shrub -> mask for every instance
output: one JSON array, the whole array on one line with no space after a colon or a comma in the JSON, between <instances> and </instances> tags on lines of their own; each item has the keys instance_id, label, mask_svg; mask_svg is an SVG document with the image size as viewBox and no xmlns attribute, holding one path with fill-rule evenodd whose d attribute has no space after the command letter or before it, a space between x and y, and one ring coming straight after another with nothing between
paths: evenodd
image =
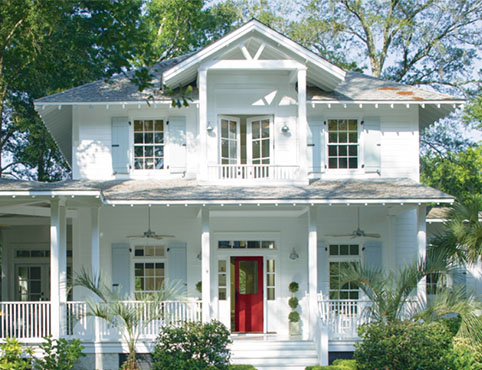
<instances>
[{"instance_id":1,"label":"shrub","mask_svg":"<svg viewBox=\"0 0 482 370\"><path fill-rule=\"evenodd\" d=\"M40 349L44 352L44 357L36 360L35 369L42 370L69 370L73 369L74 365L81 356L86 356L82 353L83 347L79 339L75 339L70 342L62 338L55 340L48 336L43 343L39 345Z\"/></svg>"},{"instance_id":2,"label":"shrub","mask_svg":"<svg viewBox=\"0 0 482 370\"><path fill-rule=\"evenodd\" d=\"M168 327L164 328L157 339L153 356L154 358L154 370L189 370L214 369L227 370L230 356L230 353L227 345L231 343L230 334L226 327L218 321L213 321L208 323L189 322L180 327Z\"/></svg>"},{"instance_id":3,"label":"shrub","mask_svg":"<svg viewBox=\"0 0 482 370\"><path fill-rule=\"evenodd\" d=\"M0 369L5 370L26 370L31 369L32 363L32 356L33 352L31 348L25 348L20 344L16 338L10 338L6 337L5 342L0 344Z\"/></svg>"},{"instance_id":4,"label":"shrub","mask_svg":"<svg viewBox=\"0 0 482 370\"><path fill-rule=\"evenodd\" d=\"M450 352L447 357L447 363L452 365L451 370L482 370L482 344L475 345L470 342L470 340L456 337L453 341L453 348Z\"/></svg>"},{"instance_id":5,"label":"shrub","mask_svg":"<svg viewBox=\"0 0 482 370\"><path fill-rule=\"evenodd\" d=\"M354 355L358 365L358 369L371 369L437 370L447 369L447 355L451 352L453 336L444 324L439 322L424 323L404 321L387 324L376 322L359 327L359 336L363 339L355 345L356 349Z\"/></svg>"},{"instance_id":6,"label":"shrub","mask_svg":"<svg viewBox=\"0 0 482 370\"><path fill-rule=\"evenodd\" d=\"M328 366L309 366L304 369L306 370L355 370L357 369L357 365L355 360L348 360L338 359L334 361L332 365Z\"/></svg>"},{"instance_id":7,"label":"shrub","mask_svg":"<svg viewBox=\"0 0 482 370\"><path fill-rule=\"evenodd\" d=\"M289 285L289 291L292 293L296 293L299 289L299 284L296 282L291 282Z\"/></svg>"},{"instance_id":8,"label":"shrub","mask_svg":"<svg viewBox=\"0 0 482 370\"><path fill-rule=\"evenodd\" d=\"M250 365L239 364L235 364L233 365L229 365L228 370L256 370L256 368L254 366Z\"/></svg>"},{"instance_id":9,"label":"shrub","mask_svg":"<svg viewBox=\"0 0 482 370\"><path fill-rule=\"evenodd\" d=\"M299 303L298 299L296 298L298 297L291 297L288 302L289 305L291 309L296 309Z\"/></svg>"},{"instance_id":10,"label":"shrub","mask_svg":"<svg viewBox=\"0 0 482 370\"><path fill-rule=\"evenodd\" d=\"M291 312L290 312L288 317L289 321L295 323L300 321L300 316L298 312L297 311L293 311Z\"/></svg>"}]
</instances>

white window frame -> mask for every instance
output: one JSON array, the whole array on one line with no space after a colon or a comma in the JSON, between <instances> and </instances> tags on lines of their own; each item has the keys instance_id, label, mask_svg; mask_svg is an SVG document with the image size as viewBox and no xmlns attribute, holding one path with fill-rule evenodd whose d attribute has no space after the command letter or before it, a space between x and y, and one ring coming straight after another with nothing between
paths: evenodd
<instances>
[{"instance_id":1,"label":"white window frame","mask_svg":"<svg viewBox=\"0 0 482 370\"><path fill-rule=\"evenodd\" d=\"M269 158L269 162L268 166L273 164L274 160L273 153L274 155L273 124L274 119L272 115L267 115L263 116L257 116L247 117L246 122L247 127L246 128L246 147L247 153L246 160L248 165L258 165L258 164L253 164L252 141L253 141L252 136L252 123L258 121L269 120L269 138L268 136L270 154ZM260 153L262 153L262 146L260 146ZM259 164L260 166L264 164Z\"/></svg>"},{"instance_id":2,"label":"white window frame","mask_svg":"<svg viewBox=\"0 0 482 370\"><path fill-rule=\"evenodd\" d=\"M327 244L328 252L328 298L331 299L330 294L332 290L330 286L331 281L330 280L330 262L347 262L349 263L354 262L362 264L362 253L363 245L359 243L355 243L348 241L332 241ZM330 256L330 245L354 245L358 245L358 255L344 255ZM358 288L358 300L362 300L362 291ZM338 298L336 300L353 300L350 298L346 299Z\"/></svg>"},{"instance_id":3,"label":"white window frame","mask_svg":"<svg viewBox=\"0 0 482 370\"><path fill-rule=\"evenodd\" d=\"M236 154L236 163L230 164L224 164L228 166L231 165L241 165L241 133L240 131L241 121L239 117L226 115L218 115L218 130L219 134L218 147L218 164L223 166L222 161L222 120L232 121L236 122L236 143L237 147Z\"/></svg>"},{"instance_id":4,"label":"white window frame","mask_svg":"<svg viewBox=\"0 0 482 370\"><path fill-rule=\"evenodd\" d=\"M135 176L140 177L147 177L156 176L169 174L169 146L168 144L169 140L168 117L165 115L155 115L153 116L137 115L134 114L129 116L130 127L129 128L129 157L130 173ZM164 169L135 169L134 136L134 120L164 120Z\"/></svg>"},{"instance_id":5,"label":"white window frame","mask_svg":"<svg viewBox=\"0 0 482 370\"><path fill-rule=\"evenodd\" d=\"M360 115L347 114L343 114L339 114L331 115L327 117L324 125L324 129L322 134L324 135L324 148L323 148L325 155L325 168L326 174L331 175L346 175L361 174L365 172L364 165L364 131L362 122L364 117ZM358 167L355 169L349 169L329 168L329 135L328 124L329 120L357 120L358 150Z\"/></svg>"},{"instance_id":6,"label":"white window frame","mask_svg":"<svg viewBox=\"0 0 482 370\"><path fill-rule=\"evenodd\" d=\"M135 285L135 263L164 263L164 281L166 281L168 274L168 266L167 245L159 241L153 243L152 239L138 239L131 242L130 245L132 251L131 256L131 274L130 278L131 294L135 296L136 292L137 293ZM152 246L156 247L163 246L164 248L164 257L150 256L143 256L135 257L135 248L141 246Z\"/></svg>"}]
</instances>

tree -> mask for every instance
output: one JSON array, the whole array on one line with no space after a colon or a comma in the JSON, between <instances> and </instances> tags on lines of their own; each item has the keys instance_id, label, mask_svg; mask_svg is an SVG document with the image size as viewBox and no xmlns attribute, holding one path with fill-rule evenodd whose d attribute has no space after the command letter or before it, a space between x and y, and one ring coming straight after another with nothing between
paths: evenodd
<instances>
[{"instance_id":1,"label":"tree","mask_svg":"<svg viewBox=\"0 0 482 370\"><path fill-rule=\"evenodd\" d=\"M33 109L33 99L123 71L130 65L130 61L135 53L144 32L139 22L142 4L141 0L123 0L112 2L77 0L62 1L58 0L43 1L39 0L13 0L0 3L0 73L0 157L4 160L9 157L9 163L0 161L0 174L22 175L43 180L50 179L49 173L54 172L53 180L66 169L51 138L45 140L48 133Z\"/></svg>"},{"instance_id":2,"label":"tree","mask_svg":"<svg viewBox=\"0 0 482 370\"><path fill-rule=\"evenodd\" d=\"M466 108L466 113L464 117L465 122L469 125L473 125L476 129L482 130L482 94L479 92L478 96L474 97L471 102Z\"/></svg>"},{"instance_id":3,"label":"tree","mask_svg":"<svg viewBox=\"0 0 482 370\"><path fill-rule=\"evenodd\" d=\"M373 1L351 0L310 0L303 20L315 26L311 44L321 43L319 49L326 49L328 54L345 55L358 61L367 60L373 76L380 77L408 84L446 86L466 89L479 81L473 77L470 69L480 57L480 21L482 17L482 0L425 0L421 1L407 0Z\"/></svg>"},{"instance_id":4,"label":"tree","mask_svg":"<svg viewBox=\"0 0 482 370\"><path fill-rule=\"evenodd\" d=\"M421 181L425 184L441 190L458 198L462 199L472 194L481 194L482 184L482 175L481 171L482 165L482 146L470 146L465 150L458 152L449 151L432 154L427 154L421 157Z\"/></svg>"},{"instance_id":5,"label":"tree","mask_svg":"<svg viewBox=\"0 0 482 370\"><path fill-rule=\"evenodd\" d=\"M100 318L108 322L112 327L116 328L127 344L129 353L127 360L123 365L121 369L128 370L135 370L139 369L136 359L136 347L139 337L145 328L151 323L156 320L166 319L166 315L162 308L162 304L164 301L176 299L180 297L183 288L181 284L174 283L169 286L163 284L160 290L155 293L150 294L136 295L137 301L135 304L127 301L129 297L122 296L119 291L110 289L103 281L102 276L92 277L86 272L82 271L75 279L74 284L85 288L92 292L97 298L86 301L89 309L88 315Z\"/></svg>"}]
</instances>

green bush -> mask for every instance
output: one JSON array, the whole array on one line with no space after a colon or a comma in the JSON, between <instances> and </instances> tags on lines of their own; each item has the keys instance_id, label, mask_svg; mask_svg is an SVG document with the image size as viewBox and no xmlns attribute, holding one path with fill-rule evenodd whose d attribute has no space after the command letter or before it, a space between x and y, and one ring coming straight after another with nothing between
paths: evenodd
<instances>
[{"instance_id":1,"label":"green bush","mask_svg":"<svg viewBox=\"0 0 482 370\"><path fill-rule=\"evenodd\" d=\"M298 297L291 297L288 301L288 303L291 309L296 309L299 303L298 299L296 298Z\"/></svg>"},{"instance_id":2,"label":"green bush","mask_svg":"<svg viewBox=\"0 0 482 370\"><path fill-rule=\"evenodd\" d=\"M299 289L299 284L296 282L291 282L289 285L289 291L292 293L296 293Z\"/></svg>"},{"instance_id":3,"label":"green bush","mask_svg":"<svg viewBox=\"0 0 482 370\"><path fill-rule=\"evenodd\" d=\"M214 369L227 370L230 356L230 352L227 347L231 342L230 337L230 333L224 325L218 321L213 321L208 323L189 322L180 327L167 327L163 329L156 341L155 349L153 354L154 360L154 370L189 370Z\"/></svg>"},{"instance_id":4,"label":"green bush","mask_svg":"<svg viewBox=\"0 0 482 370\"><path fill-rule=\"evenodd\" d=\"M228 370L256 370L256 368L254 366L250 365L239 364L235 364L233 365L229 365Z\"/></svg>"},{"instance_id":5,"label":"green bush","mask_svg":"<svg viewBox=\"0 0 482 370\"><path fill-rule=\"evenodd\" d=\"M291 311L288 316L289 322L295 323L300 321L300 316L298 312L296 311Z\"/></svg>"},{"instance_id":6,"label":"green bush","mask_svg":"<svg viewBox=\"0 0 482 370\"><path fill-rule=\"evenodd\" d=\"M332 365L328 366L309 366L304 369L306 370L355 370L357 369L357 365L355 360L347 360L339 359L334 361Z\"/></svg>"},{"instance_id":7,"label":"green bush","mask_svg":"<svg viewBox=\"0 0 482 370\"><path fill-rule=\"evenodd\" d=\"M81 356L86 356L82 353L83 347L81 344L80 340L76 339L69 341L62 338L55 340L48 336L43 343L39 345L44 354L43 357L36 360L35 365L35 370L69 370L73 369L74 365Z\"/></svg>"},{"instance_id":8,"label":"green bush","mask_svg":"<svg viewBox=\"0 0 482 370\"><path fill-rule=\"evenodd\" d=\"M363 339L355 345L356 349L354 355L358 365L358 369L365 370L381 369L428 370L437 370L448 369L448 356L452 348L452 334L445 324L438 322L425 323L413 322L398 322L393 324L373 323L359 327L359 336Z\"/></svg>"},{"instance_id":9,"label":"green bush","mask_svg":"<svg viewBox=\"0 0 482 370\"><path fill-rule=\"evenodd\" d=\"M6 337L5 342L0 344L0 369L5 370L26 370L31 369L32 363L32 356L33 352L31 348L25 348L20 344L16 338L10 338Z\"/></svg>"},{"instance_id":10,"label":"green bush","mask_svg":"<svg viewBox=\"0 0 482 370\"><path fill-rule=\"evenodd\" d=\"M471 343L468 339L460 338L455 337L453 341L453 347L452 351L448 354L447 359L447 363L452 365L451 370L482 370L482 344L475 345Z\"/></svg>"}]
</instances>

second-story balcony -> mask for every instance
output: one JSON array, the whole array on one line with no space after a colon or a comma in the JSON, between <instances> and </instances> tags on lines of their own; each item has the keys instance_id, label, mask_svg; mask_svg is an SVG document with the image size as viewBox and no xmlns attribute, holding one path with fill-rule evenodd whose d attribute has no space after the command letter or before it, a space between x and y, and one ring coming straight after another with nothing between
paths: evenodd
<instances>
[{"instance_id":1,"label":"second-story balcony","mask_svg":"<svg viewBox=\"0 0 482 370\"><path fill-rule=\"evenodd\" d=\"M246 183L258 183L262 182L275 183L284 183L286 184L300 182L301 180L301 175L300 166L292 165L251 164L224 164L220 165L208 165L208 181L211 183L239 183L240 181Z\"/></svg>"}]
</instances>

